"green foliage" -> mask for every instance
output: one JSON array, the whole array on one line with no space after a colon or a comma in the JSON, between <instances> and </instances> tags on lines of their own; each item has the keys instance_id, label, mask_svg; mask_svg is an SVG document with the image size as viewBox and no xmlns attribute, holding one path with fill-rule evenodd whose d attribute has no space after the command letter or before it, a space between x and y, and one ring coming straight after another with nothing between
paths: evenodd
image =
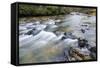
<instances>
[{"instance_id":1,"label":"green foliage","mask_svg":"<svg viewBox=\"0 0 100 68\"><path fill-rule=\"evenodd\" d=\"M19 5L19 17L26 16L44 16L55 15L59 15L68 14L68 13L76 11L86 13L90 11L90 9L88 8L83 8L71 7L57 6L49 6L35 5L28 5L23 4Z\"/></svg>"}]
</instances>

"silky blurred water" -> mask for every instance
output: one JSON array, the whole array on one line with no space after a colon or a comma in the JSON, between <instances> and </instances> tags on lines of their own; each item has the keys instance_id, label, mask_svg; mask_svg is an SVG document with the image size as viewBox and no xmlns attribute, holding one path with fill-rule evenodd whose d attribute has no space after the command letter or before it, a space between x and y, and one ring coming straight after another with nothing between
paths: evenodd
<instances>
[{"instance_id":1,"label":"silky blurred water","mask_svg":"<svg viewBox=\"0 0 100 68\"><path fill-rule=\"evenodd\" d=\"M19 27L19 59L20 63L32 63L49 62L54 62L69 61L68 58L69 56L66 57L64 54L64 50L66 50L66 53L68 49L69 51L69 47L72 47L77 48L78 44L78 40L76 39L68 38L64 40L61 40L61 39L63 36L63 32L69 33L70 31L75 37L84 39L88 40L88 41L91 47L92 46L96 46L96 31L95 33L96 29L96 17L94 16L88 17L88 15L80 14L81 15L73 14L74 15L70 14L69 15L65 15L63 20L62 18L61 20L62 22L56 25L55 21L57 21L53 19L49 19L45 21L44 20L41 24L41 21L29 22L28 23L24 21L24 22L23 24L20 18L19 24L20 22ZM32 30L34 30L34 33L28 34L26 33ZM86 31L84 33L80 30L82 29ZM57 31L58 33L58 35L53 32ZM85 48L83 51L86 50ZM66 54L68 55L67 52ZM70 61L72 61L71 59ZM87 26L84 26L85 25Z\"/></svg>"}]
</instances>

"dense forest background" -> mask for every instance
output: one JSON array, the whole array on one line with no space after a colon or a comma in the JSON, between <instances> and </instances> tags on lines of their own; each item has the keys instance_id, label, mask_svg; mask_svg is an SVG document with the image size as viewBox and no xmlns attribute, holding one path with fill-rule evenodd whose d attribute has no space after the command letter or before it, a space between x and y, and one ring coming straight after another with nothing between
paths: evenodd
<instances>
[{"instance_id":1,"label":"dense forest background","mask_svg":"<svg viewBox=\"0 0 100 68\"><path fill-rule=\"evenodd\" d=\"M21 4L19 6L19 17L32 16L47 16L60 15L69 14L71 12L79 12L89 14L95 15L96 11L96 9L95 9L91 8L93 9L89 8L85 8L71 7L57 6L50 6L36 5L27 5L23 4L25 5Z\"/></svg>"}]
</instances>

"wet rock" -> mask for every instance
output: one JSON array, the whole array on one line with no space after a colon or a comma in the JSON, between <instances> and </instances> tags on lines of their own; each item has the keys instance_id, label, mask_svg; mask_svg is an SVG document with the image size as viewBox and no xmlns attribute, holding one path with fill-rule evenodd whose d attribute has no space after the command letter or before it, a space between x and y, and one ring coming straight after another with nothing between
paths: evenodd
<instances>
[{"instance_id":1,"label":"wet rock","mask_svg":"<svg viewBox=\"0 0 100 68\"><path fill-rule=\"evenodd\" d=\"M64 36L60 39L62 40L66 39L66 36Z\"/></svg>"},{"instance_id":2,"label":"wet rock","mask_svg":"<svg viewBox=\"0 0 100 68\"><path fill-rule=\"evenodd\" d=\"M92 47L89 49L91 53L90 54L91 58L96 59L96 51L97 53L96 47Z\"/></svg>"},{"instance_id":3,"label":"wet rock","mask_svg":"<svg viewBox=\"0 0 100 68\"><path fill-rule=\"evenodd\" d=\"M80 39L79 37L78 41L78 45L80 48L87 47L88 47L88 41L84 39Z\"/></svg>"},{"instance_id":4,"label":"wet rock","mask_svg":"<svg viewBox=\"0 0 100 68\"><path fill-rule=\"evenodd\" d=\"M71 47L69 54L70 52L70 57L72 61L73 57L75 61L79 60L83 60L82 59L84 56L83 55L79 53L79 50L72 48Z\"/></svg>"},{"instance_id":5,"label":"wet rock","mask_svg":"<svg viewBox=\"0 0 100 68\"><path fill-rule=\"evenodd\" d=\"M70 50L70 54L71 58L74 58L74 60L87 60L91 59L89 56L90 52L85 48L86 49L78 49L80 48L76 49L78 48L73 48Z\"/></svg>"},{"instance_id":6,"label":"wet rock","mask_svg":"<svg viewBox=\"0 0 100 68\"><path fill-rule=\"evenodd\" d=\"M85 33L85 30L83 29L80 30L82 31L80 32Z\"/></svg>"},{"instance_id":7,"label":"wet rock","mask_svg":"<svg viewBox=\"0 0 100 68\"><path fill-rule=\"evenodd\" d=\"M76 37L70 32L65 32L64 34L66 38L76 39Z\"/></svg>"},{"instance_id":8,"label":"wet rock","mask_svg":"<svg viewBox=\"0 0 100 68\"><path fill-rule=\"evenodd\" d=\"M30 35L34 32L31 30L28 32L24 34L26 35Z\"/></svg>"}]
</instances>

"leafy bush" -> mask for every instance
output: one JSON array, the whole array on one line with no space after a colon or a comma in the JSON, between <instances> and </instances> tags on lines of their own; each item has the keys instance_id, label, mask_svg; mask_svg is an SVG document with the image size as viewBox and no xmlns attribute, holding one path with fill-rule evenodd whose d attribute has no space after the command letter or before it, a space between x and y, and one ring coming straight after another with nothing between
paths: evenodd
<instances>
[{"instance_id":1,"label":"leafy bush","mask_svg":"<svg viewBox=\"0 0 100 68\"><path fill-rule=\"evenodd\" d=\"M67 14L71 12L77 11L78 12L89 13L90 9L91 8L83 8L71 7L57 6L49 6L35 5L28 5L23 4L19 5L19 17L28 16L45 16L56 15L60 15Z\"/></svg>"}]
</instances>

